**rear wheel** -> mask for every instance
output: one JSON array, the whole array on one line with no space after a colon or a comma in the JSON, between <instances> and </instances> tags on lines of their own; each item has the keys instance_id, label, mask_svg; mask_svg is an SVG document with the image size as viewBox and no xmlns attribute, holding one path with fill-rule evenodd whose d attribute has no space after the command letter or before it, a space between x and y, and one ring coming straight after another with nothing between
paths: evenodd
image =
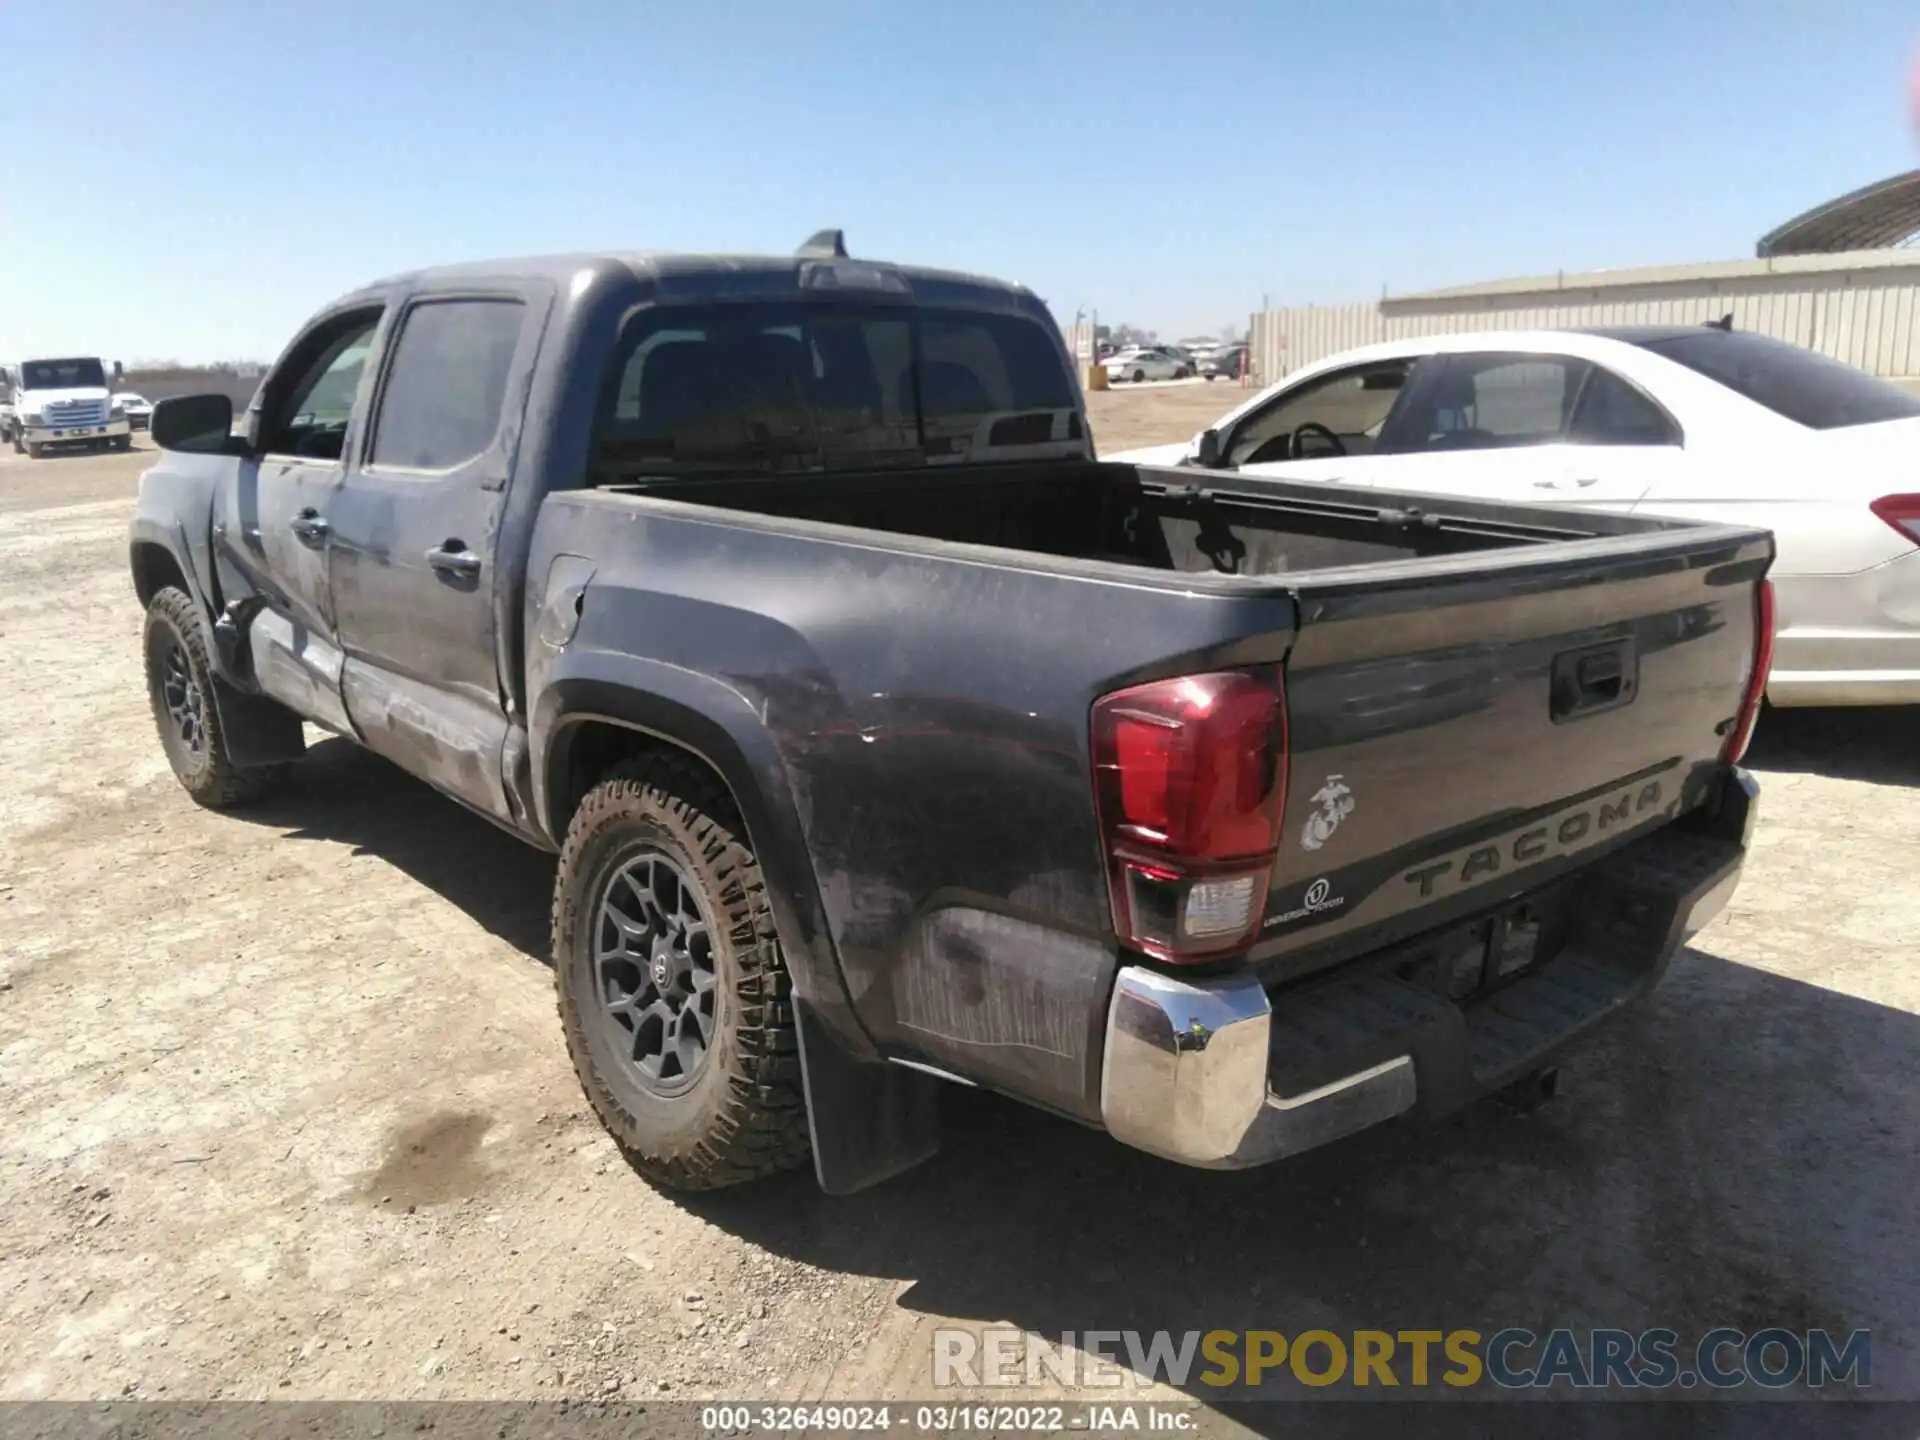
<instances>
[{"instance_id":1,"label":"rear wheel","mask_svg":"<svg viewBox=\"0 0 1920 1440\"><path fill-rule=\"evenodd\" d=\"M700 765L675 753L622 765L587 795L572 818L556 878L551 932L558 1004L573 1062L591 1105L637 1169L661 1185L684 1190L715 1189L757 1179L797 1166L810 1153L792 999L761 873L725 787Z\"/></svg>"},{"instance_id":2,"label":"rear wheel","mask_svg":"<svg viewBox=\"0 0 1920 1440\"><path fill-rule=\"evenodd\" d=\"M235 763L227 749L214 696L215 679L207 653L197 609L190 597L176 587L158 590L149 604L145 632L145 660L153 715L169 763L181 785L196 802L215 810L236 806L264 795L283 779L288 769L285 763L243 768Z\"/></svg>"}]
</instances>

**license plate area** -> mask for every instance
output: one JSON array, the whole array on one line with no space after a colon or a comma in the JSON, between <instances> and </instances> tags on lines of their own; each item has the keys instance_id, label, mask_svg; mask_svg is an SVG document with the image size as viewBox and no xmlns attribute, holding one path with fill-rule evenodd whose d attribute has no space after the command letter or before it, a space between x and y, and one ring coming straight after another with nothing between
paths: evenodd
<instances>
[{"instance_id":1,"label":"license plate area","mask_svg":"<svg viewBox=\"0 0 1920 1440\"><path fill-rule=\"evenodd\" d=\"M1432 937L1418 952L1394 966L1396 975L1455 1003L1480 999L1537 970L1561 950L1566 942L1569 916L1563 889L1556 886Z\"/></svg>"}]
</instances>

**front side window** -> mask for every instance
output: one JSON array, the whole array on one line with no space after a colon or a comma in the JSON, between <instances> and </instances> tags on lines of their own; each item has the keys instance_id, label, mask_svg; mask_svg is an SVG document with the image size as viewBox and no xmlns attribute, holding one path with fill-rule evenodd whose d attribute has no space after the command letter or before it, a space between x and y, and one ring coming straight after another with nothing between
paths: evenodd
<instances>
[{"instance_id":1,"label":"front side window","mask_svg":"<svg viewBox=\"0 0 1920 1440\"><path fill-rule=\"evenodd\" d=\"M356 395L381 312L375 310L344 317L321 328L291 358L288 384L275 399L270 397L261 438L262 449L268 453L327 461L340 460ZM280 391L277 377L268 385Z\"/></svg>"},{"instance_id":2,"label":"front side window","mask_svg":"<svg viewBox=\"0 0 1920 1440\"><path fill-rule=\"evenodd\" d=\"M1762 335L1703 327L1699 332L1644 341L1642 347L1690 369L1803 426L1824 430L1920 416L1920 399L1890 383L1827 356Z\"/></svg>"},{"instance_id":3,"label":"front side window","mask_svg":"<svg viewBox=\"0 0 1920 1440\"><path fill-rule=\"evenodd\" d=\"M1573 357L1491 353L1449 355L1413 397L1403 417L1396 421L1399 450L1427 452L1501 448L1553 442L1563 438L1588 365Z\"/></svg>"},{"instance_id":4,"label":"front side window","mask_svg":"<svg viewBox=\"0 0 1920 1440\"><path fill-rule=\"evenodd\" d=\"M908 464L975 457L1080 436L1073 383L1048 334L1038 323L1018 316L941 310L861 309L848 306L744 303L644 311L622 342L598 431L597 469L602 480L706 470L761 472Z\"/></svg>"},{"instance_id":5,"label":"front side window","mask_svg":"<svg viewBox=\"0 0 1920 1440\"><path fill-rule=\"evenodd\" d=\"M375 467L432 471L450 470L486 453L499 431L508 377L522 330L524 307L514 299L429 300L412 306L403 320L385 382L368 464Z\"/></svg>"},{"instance_id":6,"label":"front side window","mask_svg":"<svg viewBox=\"0 0 1920 1440\"><path fill-rule=\"evenodd\" d=\"M1342 370L1309 382L1285 394L1235 428L1229 440L1226 459L1231 466L1371 453L1384 423L1399 398L1416 361L1402 357Z\"/></svg>"}]
</instances>

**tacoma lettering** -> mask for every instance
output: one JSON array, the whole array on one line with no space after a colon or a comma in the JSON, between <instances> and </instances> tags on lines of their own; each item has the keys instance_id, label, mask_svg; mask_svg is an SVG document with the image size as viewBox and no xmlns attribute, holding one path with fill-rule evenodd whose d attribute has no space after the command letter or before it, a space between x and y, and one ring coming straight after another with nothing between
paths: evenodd
<instances>
[{"instance_id":1,"label":"tacoma lettering","mask_svg":"<svg viewBox=\"0 0 1920 1440\"><path fill-rule=\"evenodd\" d=\"M1459 860L1457 883L1460 888L1500 872L1503 866L1503 851L1514 863L1525 864L1550 856L1549 829L1561 847L1572 846L1594 832L1606 832L1659 805L1663 793L1660 781L1645 784L1635 795L1624 792L1568 814L1549 824L1532 827L1507 840L1475 847ZM1422 899L1433 897L1436 884L1455 869L1456 860L1450 858L1411 868L1403 876L1407 883L1418 886Z\"/></svg>"}]
</instances>

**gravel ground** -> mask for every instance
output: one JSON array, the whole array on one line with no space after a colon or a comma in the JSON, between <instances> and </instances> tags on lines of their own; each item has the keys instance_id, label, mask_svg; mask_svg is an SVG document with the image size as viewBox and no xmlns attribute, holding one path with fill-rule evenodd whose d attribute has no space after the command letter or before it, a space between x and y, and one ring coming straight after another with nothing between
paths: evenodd
<instances>
[{"instance_id":1,"label":"gravel ground","mask_svg":"<svg viewBox=\"0 0 1920 1440\"><path fill-rule=\"evenodd\" d=\"M1604 1325L1870 1327L1876 1391L1920 1398L1920 1282L1901 1257L1920 1179L1920 999L1912 937L1920 931L1920 737L1912 714L1769 714L1756 746L1765 810L1743 889L1651 1001L1567 1065L1563 1100L1527 1118L1488 1105L1434 1130L1386 1129L1259 1173L1186 1172L988 1095L953 1092L943 1156L882 1190L832 1202L805 1175L698 1201L659 1194L625 1168L586 1110L566 1060L543 953L551 862L343 741L318 743L285 796L243 815L198 811L169 778L146 708L124 544L132 492L149 454L30 462L0 454L0 727L6 794L0 841L0 1398L930 1397L932 1327L1010 1323L1049 1337L1066 1330ZM1094 396L1107 447L1184 437L1235 402L1220 386L1186 385Z\"/></svg>"}]
</instances>

